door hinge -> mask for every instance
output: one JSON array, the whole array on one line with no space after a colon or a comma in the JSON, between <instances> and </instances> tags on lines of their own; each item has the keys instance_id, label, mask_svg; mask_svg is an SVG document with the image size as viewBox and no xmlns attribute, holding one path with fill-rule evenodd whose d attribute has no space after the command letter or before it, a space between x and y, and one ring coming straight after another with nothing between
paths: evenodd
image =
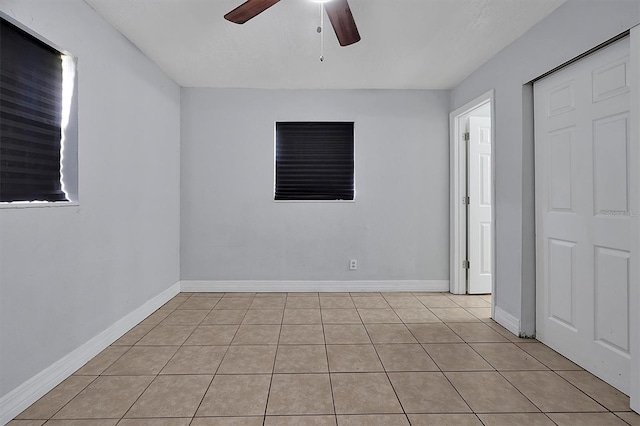
<instances>
[{"instance_id":1,"label":"door hinge","mask_svg":"<svg viewBox=\"0 0 640 426\"><path fill-rule=\"evenodd\" d=\"M469 141L470 139L470 134L469 132L465 132L463 136L464 141Z\"/></svg>"},{"instance_id":2,"label":"door hinge","mask_svg":"<svg viewBox=\"0 0 640 426\"><path fill-rule=\"evenodd\" d=\"M470 197L468 196L464 196L462 200L463 204L467 205L470 204Z\"/></svg>"},{"instance_id":3,"label":"door hinge","mask_svg":"<svg viewBox=\"0 0 640 426\"><path fill-rule=\"evenodd\" d=\"M470 262L467 260L463 260L462 263L462 267L465 269L469 269L470 267Z\"/></svg>"}]
</instances>

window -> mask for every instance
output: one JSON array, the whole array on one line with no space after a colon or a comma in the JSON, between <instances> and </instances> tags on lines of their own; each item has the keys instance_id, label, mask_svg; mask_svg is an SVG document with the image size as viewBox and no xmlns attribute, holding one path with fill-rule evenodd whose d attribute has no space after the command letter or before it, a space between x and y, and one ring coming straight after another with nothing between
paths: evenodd
<instances>
[{"instance_id":1,"label":"window","mask_svg":"<svg viewBox=\"0 0 640 426\"><path fill-rule=\"evenodd\" d=\"M275 200L354 200L354 122L277 122L276 127L275 189Z\"/></svg>"},{"instance_id":2,"label":"window","mask_svg":"<svg viewBox=\"0 0 640 426\"><path fill-rule=\"evenodd\" d=\"M77 139L77 119L70 120L75 82L75 60L29 34L4 19L0 19L0 202L42 201L49 202L70 201L77 191L77 146L69 140ZM68 129L71 121L76 127L74 131Z\"/></svg>"}]
</instances>

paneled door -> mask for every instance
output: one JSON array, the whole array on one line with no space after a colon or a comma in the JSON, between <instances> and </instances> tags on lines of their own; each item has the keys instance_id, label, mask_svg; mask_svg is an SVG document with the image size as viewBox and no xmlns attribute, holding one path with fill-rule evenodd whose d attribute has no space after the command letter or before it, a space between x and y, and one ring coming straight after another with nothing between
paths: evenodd
<instances>
[{"instance_id":1,"label":"paneled door","mask_svg":"<svg viewBox=\"0 0 640 426\"><path fill-rule=\"evenodd\" d=\"M468 183L469 206L468 215L468 257L469 261L468 278L468 294L484 294L492 292L492 283L491 276L492 272L491 245L492 238L491 223L491 210L492 206L491 193L492 178L491 173L491 118L485 117L477 117L471 116L469 120L468 160L469 164Z\"/></svg>"},{"instance_id":2,"label":"paneled door","mask_svg":"<svg viewBox=\"0 0 640 426\"><path fill-rule=\"evenodd\" d=\"M630 211L630 190L639 190L630 184L630 136L629 41L627 37L584 58L534 83L537 289L537 337L541 341L627 394L630 384L629 304L631 244L630 228L633 222L638 220L638 211Z\"/></svg>"}]
</instances>

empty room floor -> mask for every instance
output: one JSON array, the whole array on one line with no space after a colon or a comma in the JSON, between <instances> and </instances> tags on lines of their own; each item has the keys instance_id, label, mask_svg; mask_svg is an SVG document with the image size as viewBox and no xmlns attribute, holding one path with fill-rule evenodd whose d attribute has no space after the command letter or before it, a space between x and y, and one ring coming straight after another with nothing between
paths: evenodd
<instances>
[{"instance_id":1,"label":"empty room floor","mask_svg":"<svg viewBox=\"0 0 640 426\"><path fill-rule=\"evenodd\" d=\"M534 339L519 339L490 319L490 296L461 296L442 293L180 293L13 420L9 425L212 425L302 425L575 425L640 425L640 417L629 410L629 398Z\"/></svg>"}]
</instances>

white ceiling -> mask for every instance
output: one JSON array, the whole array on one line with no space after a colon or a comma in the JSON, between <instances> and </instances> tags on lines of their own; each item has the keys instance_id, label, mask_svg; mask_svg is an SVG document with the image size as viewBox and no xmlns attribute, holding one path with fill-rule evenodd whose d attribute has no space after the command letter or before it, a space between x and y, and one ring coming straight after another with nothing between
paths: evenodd
<instances>
[{"instance_id":1,"label":"white ceiling","mask_svg":"<svg viewBox=\"0 0 640 426\"><path fill-rule=\"evenodd\" d=\"M223 19L223 15L245 0L85 0L179 84L186 87L310 88L380 88L449 89L456 85L486 61L562 4L566 0L348 0L363 40L349 47L340 47L326 17L324 62L320 62L320 38L316 30L320 20L319 5L309 0L283 0L244 25L233 24Z\"/></svg>"}]
</instances>

